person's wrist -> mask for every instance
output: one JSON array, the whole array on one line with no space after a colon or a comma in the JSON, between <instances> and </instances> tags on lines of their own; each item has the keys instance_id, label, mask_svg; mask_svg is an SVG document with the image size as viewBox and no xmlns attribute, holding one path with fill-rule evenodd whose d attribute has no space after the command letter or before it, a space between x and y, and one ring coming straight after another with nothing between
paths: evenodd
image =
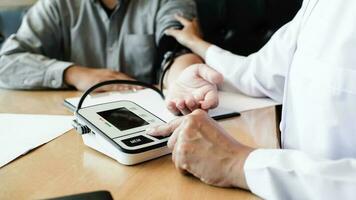
<instances>
[{"instance_id":1,"label":"person's wrist","mask_svg":"<svg viewBox=\"0 0 356 200\"><path fill-rule=\"evenodd\" d=\"M192 37L187 41L186 46L191 49L193 48L200 43L201 43L202 39L200 37L194 36Z\"/></svg>"},{"instance_id":2,"label":"person's wrist","mask_svg":"<svg viewBox=\"0 0 356 200\"><path fill-rule=\"evenodd\" d=\"M200 38L197 38L192 40L189 48L195 53L201 57L201 58L205 59L206 53L208 49L211 45L211 44L207 42Z\"/></svg>"},{"instance_id":3,"label":"person's wrist","mask_svg":"<svg viewBox=\"0 0 356 200\"><path fill-rule=\"evenodd\" d=\"M244 147L239 149L241 150L238 150L237 154L235 157L235 161L233 164L232 168L233 178L232 183L231 183L233 187L236 187L246 189L248 190L249 189L247 183L244 169L245 163L248 157L255 149L252 148L247 146L242 146Z\"/></svg>"},{"instance_id":4,"label":"person's wrist","mask_svg":"<svg viewBox=\"0 0 356 200\"><path fill-rule=\"evenodd\" d=\"M72 86L75 86L76 84L76 80L78 80L78 76L77 75L81 68L82 67L75 65L73 65L69 67L64 71L64 80L65 84Z\"/></svg>"}]
</instances>

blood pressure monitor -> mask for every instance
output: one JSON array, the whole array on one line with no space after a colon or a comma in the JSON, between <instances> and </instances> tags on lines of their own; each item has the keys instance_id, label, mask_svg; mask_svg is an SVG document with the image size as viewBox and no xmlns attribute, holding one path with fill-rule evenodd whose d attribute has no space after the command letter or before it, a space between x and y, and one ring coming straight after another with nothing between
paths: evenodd
<instances>
[{"instance_id":1,"label":"blood pressure monitor","mask_svg":"<svg viewBox=\"0 0 356 200\"><path fill-rule=\"evenodd\" d=\"M101 83L94 86L84 93L79 102L75 114L75 123L74 127L82 134L95 134L97 138L104 142L103 145L108 146L113 150L117 160L121 163L127 165L132 165L162 156L171 153L167 146L168 137L159 137L151 136L146 134L147 129L153 127L166 123L161 119L133 102L129 101L120 101L96 105L82 108L82 105L87 95L95 89L104 85L119 83L131 83L132 81L115 80ZM135 83L152 89L157 91L157 89L143 83L135 82Z\"/></svg>"},{"instance_id":2,"label":"blood pressure monitor","mask_svg":"<svg viewBox=\"0 0 356 200\"><path fill-rule=\"evenodd\" d=\"M119 101L95 105L87 107L82 107L84 101L91 92L102 86L113 84L130 84L139 85L154 90L164 99L162 91L153 86L145 83L136 81L120 80L112 80L103 82L93 86L84 93L80 99L75 112L75 119L72 124L79 134L88 134L83 136L83 140L85 144L115 159L119 162L126 165L133 165L171 153L167 146L168 137L156 137L145 134L149 128L167 123L161 119L142 107L130 101ZM233 112L212 117L216 120L238 116L240 113Z\"/></svg>"},{"instance_id":3,"label":"blood pressure monitor","mask_svg":"<svg viewBox=\"0 0 356 200\"><path fill-rule=\"evenodd\" d=\"M84 108L79 110L77 114L78 118L88 126L95 134L99 134L102 136L118 149L129 156L146 152L147 151L158 148L165 148L168 138L154 137L146 134L146 130L149 128L164 124L164 121L138 105L130 101L118 101Z\"/></svg>"}]
</instances>

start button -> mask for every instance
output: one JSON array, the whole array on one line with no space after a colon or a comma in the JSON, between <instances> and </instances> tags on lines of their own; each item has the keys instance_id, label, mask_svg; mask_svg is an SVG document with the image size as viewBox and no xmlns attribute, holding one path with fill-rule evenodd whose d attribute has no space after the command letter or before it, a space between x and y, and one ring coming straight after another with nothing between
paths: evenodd
<instances>
[{"instance_id":1,"label":"start button","mask_svg":"<svg viewBox=\"0 0 356 200\"><path fill-rule=\"evenodd\" d=\"M133 147L145 144L152 142L154 141L144 136L140 135L135 137L122 140L123 143L130 147Z\"/></svg>"}]
</instances>

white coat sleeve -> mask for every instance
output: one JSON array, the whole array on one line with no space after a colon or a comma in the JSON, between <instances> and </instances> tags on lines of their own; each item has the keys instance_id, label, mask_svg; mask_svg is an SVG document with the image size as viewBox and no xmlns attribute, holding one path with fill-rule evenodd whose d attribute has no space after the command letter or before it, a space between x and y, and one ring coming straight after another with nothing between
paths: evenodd
<instances>
[{"instance_id":1,"label":"white coat sleeve","mask_svg":"<svg viewBox=\"0 0 356 200\"><path fill-rule=\"evenodd\" d=\"M226 83L236 88L245 94L256 97L269 97L279 102L281 102L283 98L284 87L286 75L293 58L296 48L297 38L300 27L306 8L306 0L301 9L293 20L281 28L275 33L267 44L259 51L247 57L235 55L216 46L209 47L205 57L206 64L223 74Z\"/></svg>"},{"instance_id":2,"label":"white coat sleeve","mask_svg":"<svg viewBox=\"0 0 356 200\"><path fill-rule=\"evenodd\" d=\"M340 199L347 200L356 199L356 159L328 160L318 159L296 150L256 150L250 154L246 161L244 168L247 183L251 191L264 199L283 200L301 199L305 200L312 199L329 200Z\"/></svg>"}]
</instances>

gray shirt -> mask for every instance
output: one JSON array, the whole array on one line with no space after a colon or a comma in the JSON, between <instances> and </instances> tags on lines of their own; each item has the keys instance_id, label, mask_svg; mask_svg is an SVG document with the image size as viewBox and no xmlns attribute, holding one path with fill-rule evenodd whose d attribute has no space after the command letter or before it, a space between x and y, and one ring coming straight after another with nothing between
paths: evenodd
<instances>
[{"instance_id":1,"label":"gray shirt","mask_svg":"<svg viewBox=\"0 0 356 200\"><path fill-rule=\"evenodd\" d=\"M61 88L66 87L63 81L63 71L73 64L96 68L106 68L123 72L142 81L152 82L153 78L154 62L157 51L157 44L167 28L179 25L173 15L177 13L182 13L189 18L196 15L194 0L120 0L118 5L109 17L98 0L39 0L27 13L19 30L5 42L0 52L0 86L8 88L28 89L39 88Z\"/></svg>"}]
</instances>

